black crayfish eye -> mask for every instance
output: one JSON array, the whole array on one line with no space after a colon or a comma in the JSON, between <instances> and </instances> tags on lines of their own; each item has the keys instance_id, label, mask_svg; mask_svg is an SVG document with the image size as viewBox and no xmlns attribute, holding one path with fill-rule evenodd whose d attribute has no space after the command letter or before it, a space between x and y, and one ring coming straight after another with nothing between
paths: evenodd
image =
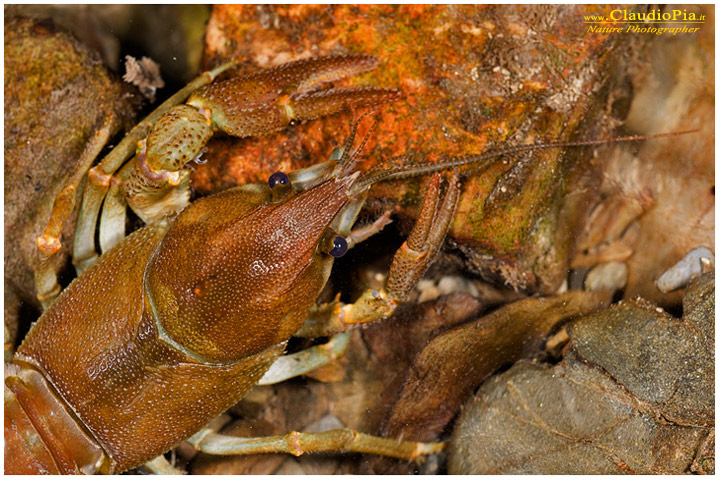
<instances>
[{"instance_id":1,"label":"black crayfish eye","mask_svg":"<svg viewBox=\"0 0 720 480\"><path fill-rule=\"evenodd\" d=\"M333 248L327 253L336 258L342 257L348 250L348 246L347 242L344 238L340 236L336 236L333 240Z\"/></svg>"},{"instance_id":2,"label":"black crayfish eye","mask_svg":"<svg viewBox=\"0 0 720 480\"><path fill-rule=\"evenodd\" d=\"M268 182L270 188L274 188L277 184L284 185L289 185L290 181L288 175L280 171L274 173L269 177Z\"/></svg>"}]
</instances>

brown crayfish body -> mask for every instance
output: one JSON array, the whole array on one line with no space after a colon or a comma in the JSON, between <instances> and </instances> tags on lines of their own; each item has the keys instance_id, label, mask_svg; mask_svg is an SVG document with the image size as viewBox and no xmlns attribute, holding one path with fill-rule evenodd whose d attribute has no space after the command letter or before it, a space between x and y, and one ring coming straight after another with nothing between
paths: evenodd
<instances>
[{"instance_id":1,"label":"brown crayfish body","mask_svg":"<svg viewBox=\"0 0 720 480\"><path fill-rule=\"evenodd\" d=\"M331 221L345 204L353 177L337 180L332 179L279 203L270 203L270 188L238 188L194 202L173 220L162 221L137 231L101 258L67 288L31 330L16 354L17 378L40 372L46 380L31 384L17 380L9 385L32 424L39 422L22 400L55 395L68 405L67 422L77 417L88 431L87 444L98 443L95 465L100 472L123 471L165 452L242 398L282 352L287 339L298 330L328 277L333 257L317 250Z\"/></svg>"},{"instance_id":2,"label":"brown crayfish body","mask_svg":"<svg viewBox=\"0 0 720 480\"><path fill-rule=\"evenodd\" d=\"M74 262L81 275L55 300L59 287L50 261L58 250L61 226L73 209L77 184L70 183L57 198L46 232L38 238L39 268L35 271L38 297L48 309L31 329L5 373L5 465L7 473L108 473L125 471L169 450L244 396L282 353L289 338L300 328L329 276L333 258L330 254L336 234L348 235L364 198L365 185L351 190L358 176L333 161L283 177L280 182L236 188L186 206L189 192L187 163L199 155L203 145L215 130L238 136L269 134L297 121L309 120L359 106L377 105L398 98L397 90L369 87L339 89L318 88L319 84L375 68L378 60L365 54L306 59L215 83L214 78L234 65L229 63L201 75L136 126L96 167L90 169L76 228ZM123 240L126 205L149 224ZM109 130L104 128L87 149L89 164L101 149ZM101 205L100 244L104 254L95 262L94 231Z\"/></svg>"},{"instance_id":3,"label":"brown crayfish body","mask_svg":"<svg viewBox=\"0 0 720 480\"><path fill-rule=\"evenodd\" d=\"M276 172L267 184L250 184L201 199L187 206L186 163L193 159L215 129L240 136L268 133L297 118L312 119L354 106L383 103L397 97L397 92L379 89L312 90L286 95L325 78L328 71L337 77L370 69L377 63L368 55L313 59L277 67L237 82L209 84L226 66L199 78L193 89L205 85L183 105L164 105L138 126L91 172L79 216L81 264L89 266L51 305L31 329L5 373L5 473L119 473L157 457L190 437L195 447L213 454L326 451L367 452L409 459L442 450L443 444L427 444L374 437L346 429L316 434L297 434L253 444L245 439L222 438L202 427L242 398L254 385L265 380L277 365L291 335L330 336L360 324L388 317L406 297L434 259L452 222L459 195L458 173L484 167L490 158L537 149L633 141L654 136L525 145L428 164L397 165L353 174L356 158L348 153L355 133L355 126L340 157L288 175ZM394 258L384 288L365 290L354 304L314 304L329 277L334 258L383 227L387 215L368 228L352 229L373 182L428 174L449 169L455 171L443 189L439 173L430 180L416 226ZM58 198L45 236L57 242L62 218L73 210L74 188L67 188ZM150 224L123 239L126 204ZM108 250L95 262L94 229L102 202L100 241ZM44 270L38 291L55 292L55 271ZM147 199L172 197L171 210L148 208ZM251 106L223 99L228 92L247 91ZM181 103L193 92L189 89L169 103ZM267 102L262 92L274 85L272 101ZM134 159L120 167L133 153L134 143L139 143ZM168 148L184 144L175 157ZM226 119L225 115L242 116L243 122ZM56 250L40 251L46 261ZM177 118L188 120L186 127L178 128ZM254 129L236 129L239 122Z\"/></svg>"}]
</instances>

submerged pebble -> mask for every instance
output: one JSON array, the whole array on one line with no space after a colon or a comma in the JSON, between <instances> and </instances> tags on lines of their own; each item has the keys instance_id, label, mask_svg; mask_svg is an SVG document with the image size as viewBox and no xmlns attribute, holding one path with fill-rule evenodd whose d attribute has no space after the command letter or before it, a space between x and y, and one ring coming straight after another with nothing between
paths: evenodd
<instances>
[{"instance_id":1,"label":"submerged pebble","mask_svg":"<svg viewBox=\"0 0 720 480\"><path fill-rule=\"evenodd\" d=\"M668 293L685 287L695 278L701 274L714 269L714 255L707 247L700 247L692 250L681 260L672 267L663 273L656 282L657 288L664 293Z\"/></svg>"}]
</instances>

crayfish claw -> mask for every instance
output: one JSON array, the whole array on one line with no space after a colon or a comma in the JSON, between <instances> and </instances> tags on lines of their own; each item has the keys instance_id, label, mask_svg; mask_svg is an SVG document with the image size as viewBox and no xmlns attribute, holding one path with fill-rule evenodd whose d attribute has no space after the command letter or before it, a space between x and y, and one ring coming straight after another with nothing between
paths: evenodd
<instances>
[{"instance_id":1,"label":"crayfish claw","mask_svg":"<svg viewBox=\"0 0 720 480\"><path fill-rule=\"evenodd\" d=\"M355 108L368 108L395 101L400 98L401 94L398 90L378 87L364 87L362 88L354 88L323 90L300 95L295 100L293 106L294 118L300 121L311 120L348 110Z\"/></svg>"},{"instance_id":2,"label":"crayfish claw","mask_svg":"<svg viewBox=\"0 0 720 480\"><path fill-rule=\"evenodd\" d=\"M289 125L333 114L355 107L372 107L398 99L401 94L397 90L371 87L342 89L318 88L323 84L370 70L378 65L377 58L367 55L345 55L311 58L297 61L263 70L249 75L212 83L200 89L191 96L187 103L198 108L208 108L212 113L213 127L233 136L241 137L266 135L280 130Z\"/></svg>"}]
</instances>

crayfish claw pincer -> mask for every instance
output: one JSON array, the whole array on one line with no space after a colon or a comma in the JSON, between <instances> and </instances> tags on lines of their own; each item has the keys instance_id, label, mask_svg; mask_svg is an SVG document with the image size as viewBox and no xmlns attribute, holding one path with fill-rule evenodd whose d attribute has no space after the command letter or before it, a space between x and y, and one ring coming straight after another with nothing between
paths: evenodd
<instances>
[{"instance_id":1,"label":"crayfish claw pincer","mask_svg":"<svg viewBox=\"0 0 720 480\"><path fill-rule=\"evenodd\" d=\"M270 68L245 76L212 83L196 91L190 98L187 103L198 108L209 107L214 128L221 130L228 134L240 137L264 135L278 131L286 126L359 107L371 107L397 100L401 93L394 89L374 87L363 87L338 89L322 87L330 82L361 73L375 68L378 64L377 58L367 55L337 55L304 59Z\"/></svg>"},{"instance_id":2,"label":"crayfish claw pincer","mask_svg":"<svg viewBox=\"0 0 720 480\"><path fill-rule=\"evenodd\" d=\"M440 249L454 217L458 202L460 189L458 176L454 174L449 178L444 194L440 193L441 174L436 173L431 180L415 227L406 241L396 253L392 263L386 284L386 288L391 297L399 301L405 300L410 292L426 271Z\"/></svg>"}]
</instances>

